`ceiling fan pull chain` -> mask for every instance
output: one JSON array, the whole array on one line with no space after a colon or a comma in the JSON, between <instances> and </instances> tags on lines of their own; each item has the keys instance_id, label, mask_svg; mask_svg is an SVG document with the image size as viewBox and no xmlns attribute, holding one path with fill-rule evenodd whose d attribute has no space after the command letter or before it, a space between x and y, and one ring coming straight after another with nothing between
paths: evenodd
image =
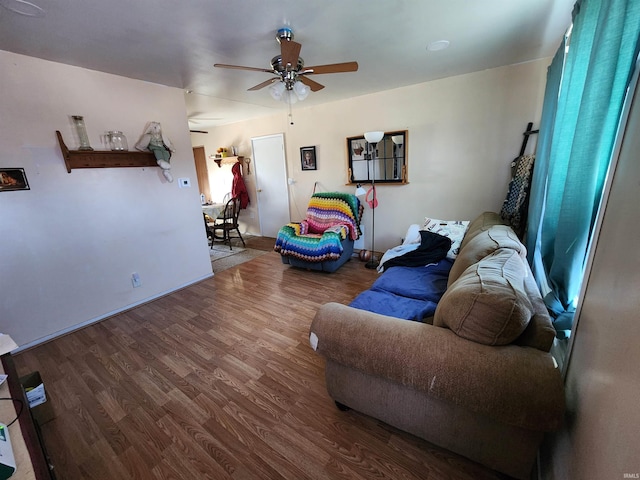
<instances>
[{"instance_id":1,"label":"ceiling fan pull chain","mask_svg":"<svg viewBox=\"0 0 640 480\"><path fill-rule=\"evenodd\" d=\"M290 100L288 103L288 107L289 111L288 115L290 123L290 125L294 125L293 119L292 116L292 108Z\"/></svg>"}]
</instances>

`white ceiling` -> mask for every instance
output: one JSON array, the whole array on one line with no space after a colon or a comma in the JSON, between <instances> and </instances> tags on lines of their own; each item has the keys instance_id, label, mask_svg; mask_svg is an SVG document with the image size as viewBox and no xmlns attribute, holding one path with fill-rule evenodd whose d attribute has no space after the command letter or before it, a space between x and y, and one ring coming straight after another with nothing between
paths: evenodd
<instances>
[{"instance_id":1,"label":"white ceiling","mask_svg":"<svg viewBox=\"0 0 640 480\"><path fill-rule=\"evenodd\" d=\"M270 69L270 59L281 51L275 39L276 30L284 26L292 28L297 42L302 44L301 56L308 66L356 60L359 64L358 72L320 75L311 77L327 87L312 94L303 102L308 106L466 73L553 56L569 23L574 0L175 0L0 0L0 49L63 63L189 90L186 99L191 129L202 129L270 114L286 108L285 103L273 101L266 89L248 92L249 88L271 77L268 73L213 68L214 62ZM443 39L450 41L449 49L432 52L425 48L431 42ZM9 10L17 8L41 15L24 16ZM39 12L32 4L38 5L44 12Z\"/></svg>"}]
</instances>

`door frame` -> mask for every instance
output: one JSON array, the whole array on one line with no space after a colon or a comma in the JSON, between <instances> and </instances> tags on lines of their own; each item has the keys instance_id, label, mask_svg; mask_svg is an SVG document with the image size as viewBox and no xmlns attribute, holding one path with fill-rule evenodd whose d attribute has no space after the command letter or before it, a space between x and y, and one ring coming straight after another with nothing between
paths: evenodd
<instances>
[{"instance_id":1,"label":"door frame","mask_svg":"<svg viewBox=\"0 0 640 480\"><path fill-rule=\"evenodd\" d=\"M288 217L290 217L290 207L289 194L287 182L287 163L285 146L284 141L284 133L276 133L278 134L273 134L251 137L251 143L256 192L256 200L258 215L258 222L261 236L264 236L264 226L263 210L260 198L263 185L261 185L260 170L260 161L256 158L254 146L254 142L267 139L275 138L279 137L282 150L282 171L283 175L282 182L284 189L286 204L286 212Z\"/></svg>"},{"instance_id":2,"label":"door frame","mask_svg":"<svg viewBox=\"0 0 640 480\"><path fill-rule=\"evenodd\" d=\"M194 146L192 148L196 173L197 184L198 184L200 194L204 194L206 201L211 201L211 194L206 153L204 146ZM200 155L196 155L196 151L202 152L202 158L198 158Z\"/></svg>"}]
</instances>

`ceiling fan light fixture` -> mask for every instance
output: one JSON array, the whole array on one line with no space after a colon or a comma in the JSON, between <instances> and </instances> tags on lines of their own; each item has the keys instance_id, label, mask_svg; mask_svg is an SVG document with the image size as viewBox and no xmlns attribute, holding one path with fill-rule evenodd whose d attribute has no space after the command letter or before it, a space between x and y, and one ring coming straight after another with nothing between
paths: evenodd
<instances>
[{"instance_id":1,"label":"ceiling fan light fixture","mask_svg":"<svg viewBox=\"0 0 640 480\"><path fill-rule=\"evenodd\" d=\"M277 101L282 101L291 105L297 103L297 101L302 101L307 98L311 90L307 85L298 80L291 84L290 82L280 81L273 84L269 89L269 91L273 99Z\"/></svg>"},{"instance_id":2,"label":"ceiling fan light fixture","mask_svg":"<svg viewBox=\"0 0 640 480\"><path fill-rule=\"evenodd\" d=\"M284 82L275 82L269 89L269 91L273 99L277 101L283 100L283 95L285 91L286 88Z\"/></svg>"},{"instance_id":3,"label":"ceiling fan light fixture","mask_svg":"<svg viewBox=\"0 0 640 480\"><path fill-rule=\"evenodd\" d=\"M311 90L310 88L301 81L296 81L296 82L293 87L293 90L300 101L301 101L305 100L308 96Z\"/></svg>"},{"instance_id":4,"label":"ceiling fan light fixture","mask_svg":"<svg viewBox=\"0 0 640 480\"><path fill-rule=\"evenodd\" d=\"M295 104L298 100L297 96L293 90L286 90L284 95L283 96L283 101L288 104L291 105Z\"/></svg>"}]
</instances>

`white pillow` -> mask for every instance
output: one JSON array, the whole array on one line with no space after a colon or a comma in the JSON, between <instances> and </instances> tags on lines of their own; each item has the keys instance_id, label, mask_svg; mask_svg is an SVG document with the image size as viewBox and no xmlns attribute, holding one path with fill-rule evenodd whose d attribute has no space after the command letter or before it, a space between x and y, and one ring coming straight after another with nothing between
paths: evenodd
<instances>
[{"instance_id":1,"label":"white pillow","mask_svg":"<svg viewBox=\"0 0 640 480\"><path fill-rule=\"evenodd\" d=\"M402 245L405 245L417 243L421 243L420 228L419 224L412 224L408 229L403 241Z\"/></svg>"},{"instance_id":2,"label":"white pillow","mask_svg":"<svg viewBox=\"0 0 640 480\"><path fill-rule=\"evenodd\" d=\"M470 221L446 221L425 217L425 223L422 229L450 238L452 242L451 247L447 254L447 258L453 260L457 257L463 237L469 225Z\"/></svg>"}]
</instances>

